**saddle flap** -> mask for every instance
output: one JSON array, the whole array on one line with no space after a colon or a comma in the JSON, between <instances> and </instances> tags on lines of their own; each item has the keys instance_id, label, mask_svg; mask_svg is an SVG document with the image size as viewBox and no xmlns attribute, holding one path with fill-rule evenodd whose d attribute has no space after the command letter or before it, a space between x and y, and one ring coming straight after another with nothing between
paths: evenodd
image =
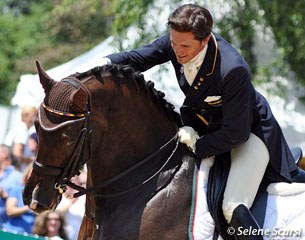
<instances>
[{"instance_id":1,"label":"saddle flap","mask_svg":"<svg viewBox=\"0 0 305 240\"><path fill-rule=\"evenodd\" d=\"M224 217L222 209L223 196L225 189L228 176L230 168L230 152L215 156L215 161L209 172L208 184L207 191L207 199L209 210L215 222L215 226L214 239L218 239L218 233L226 240L234 240L233 236L228 234L227 231L229 225Z\"/></svg>"},{"instance_id":2,"label":"saddle flap","mask_svg":"<svg viewBox=\"0 0 305 240\"><path fill-rule=\"evenodd\" d=\"M209 172L208 184L207 191L207 199L209 210L215 222L215 230L213 239L217 239L219 234L223 237L224 240L234 240L233 236L228 234L227 230L229 226L223 214L222 206L224 193L230 169L231 161L229 152L223 154L215 156L214 164L211 168ZM250 210L256 219L260 226L263 226L264 222L268 195L265 186L261 185L252 206Z\"/></svg>"}]
</instances>

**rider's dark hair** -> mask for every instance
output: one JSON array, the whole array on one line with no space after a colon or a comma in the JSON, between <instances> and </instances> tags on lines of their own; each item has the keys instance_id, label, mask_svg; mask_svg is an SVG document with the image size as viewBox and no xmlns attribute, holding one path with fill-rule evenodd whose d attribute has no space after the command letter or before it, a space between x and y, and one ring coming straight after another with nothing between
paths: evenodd
<instances>
[{"instance_id":1,"label":"rider's dark hair","mask_svg":"<svg viewBox=\"0 0 305 240\"><path fill-rule=\"evenodd\" d=\"M167 25L171 28L179 32L192 32L194 35L196 40L202 41L211 33L213 24L213 19L209 11L205 8L195 4L185 4L176 9L171 15L168 20Z\"/></svg>"}]
</instances>

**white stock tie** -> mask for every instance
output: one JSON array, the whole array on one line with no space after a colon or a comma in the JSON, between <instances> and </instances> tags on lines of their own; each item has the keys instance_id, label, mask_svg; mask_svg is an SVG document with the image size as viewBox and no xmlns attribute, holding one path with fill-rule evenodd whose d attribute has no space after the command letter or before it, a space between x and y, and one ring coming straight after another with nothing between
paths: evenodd
<instances>
[{"instance_id":1,"label":"white stock tie","mask_svg":"<svg viewBox=\"0 0 305 240\"><path fill-rule=\"evenodd\" d=\"M192 61L189 62L183 65L184 70L184 74L186 79L190 86L191 86L198 72L197 68L194 62Z\"/></svg>"}]
</instances>

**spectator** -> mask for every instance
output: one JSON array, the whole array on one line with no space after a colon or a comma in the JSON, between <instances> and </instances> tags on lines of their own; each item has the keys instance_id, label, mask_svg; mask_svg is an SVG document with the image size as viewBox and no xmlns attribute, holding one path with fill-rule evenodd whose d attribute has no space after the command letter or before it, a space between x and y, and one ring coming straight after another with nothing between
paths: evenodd
<instances>
[{"instance_id":1,"label":"spectator","mask_svg":"<svg viewBox=\"0 0 305 240\"><path fill-rule=\"evenodd\" d=\"M40 236L47 237L47 239L58 240L68 240L67 234L65 230L65 220L64 216L60 211L56 210L54 212L52 211L45 212L37 216L35 223L34 222L33 234L36 234Z\"/></svg>"},{"instance_id":2,"label":"spectator","mask_svg":"<svg viewBox=\"0 0 305 240\"><path fill-rule=\"evenodd\" d=\"M79 231L85 211L85 205L86 197L87 196L83 195L77 198L73 198L73 194L77 191L69 187L67 187L67 189L59 205L58 204L57 210L58 210L64 213L65 218L67 222L66 229L68 234L69 240L73 240L77 239ZM86 183L87 175L85 171L81 171L80 175L73 178L71 181L77 185L84 187L86 186Z\"/></svg>"},{"instance_id":3,"label":"spectator","mask_svg":"<svg viewBox=\"0 0 305 240\"><path fill-rule=\"evenodd\" d=\"M36 132L34 132L29 136L28 143L27 141L28 148L32 156L36 158L38 147L38 137Z\"/></svg>"},{"instance_id":4,"label":"spectator","mask_svg":"<svg viewBox=\"0 0 305 240\"><path fill-rule=\"evenodd\" d=\"M12 188L16 187L22 183L22 173L16 170L14 166L12 164L12 159L10 153L9 147L8 147L4 145L0 145L0 227L2 227L3 221L4 223L7 219L6 210L5 206L7 197L8 197L8 193Z\"/></svg>"},{"instance_id":5,"label":"spectator","mask_svg":"<svg viewBox=\"0 0 305 240\"><path fill-rule=\"evenodd\" d=\"M10 232L14 232L22 234L26 232L27 233L31 234L33 226L35 220L35 216L33 212L29 208L27 205L24 205L22 195L24 186L30 175L32 168L31 164L24 172L22 182L23 184L18 185L13 188L8 192L8 196L6 202L6 213L8 217L7 221L3 223L3 228Z\"/></svg>"},{"instance_id":6,"label":"spectator","mask_svg":"<svg viewBox=\"0 0 305 240\"><path fill-rule=\"evenodd\" d=\"M5 139L5 144L11 147L13 155L17 160L21 171L24 171L27 165L32 162L35 158L29 150L27 143L30 135L35 132L34 123L35 118L36 120L37 111L37 107L26 106L21 109L21 118L22 122L12 129L10 130Z\"/></svg>"}]
</instances>

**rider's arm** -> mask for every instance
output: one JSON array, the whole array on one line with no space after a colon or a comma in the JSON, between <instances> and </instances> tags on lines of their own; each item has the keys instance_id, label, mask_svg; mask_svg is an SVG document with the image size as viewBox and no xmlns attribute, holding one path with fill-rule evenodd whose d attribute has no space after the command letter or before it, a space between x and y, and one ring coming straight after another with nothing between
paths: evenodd
<instances>
[{"instance_id":1,"label":"rider's arm","mask_svg":"<svg viewBox=\"0 0 305 240\"><path fill-rule=\"evenodd\" d=\"M170 42L169 35L164 36L157 39L151 43L142 47L131 51L118 53L113 54L106 56L111 62L117 64L129 64L137 71L143 72L155 66L166 62L170 60L170 56L171 46Z\"/></svg>"}]
</instances>

